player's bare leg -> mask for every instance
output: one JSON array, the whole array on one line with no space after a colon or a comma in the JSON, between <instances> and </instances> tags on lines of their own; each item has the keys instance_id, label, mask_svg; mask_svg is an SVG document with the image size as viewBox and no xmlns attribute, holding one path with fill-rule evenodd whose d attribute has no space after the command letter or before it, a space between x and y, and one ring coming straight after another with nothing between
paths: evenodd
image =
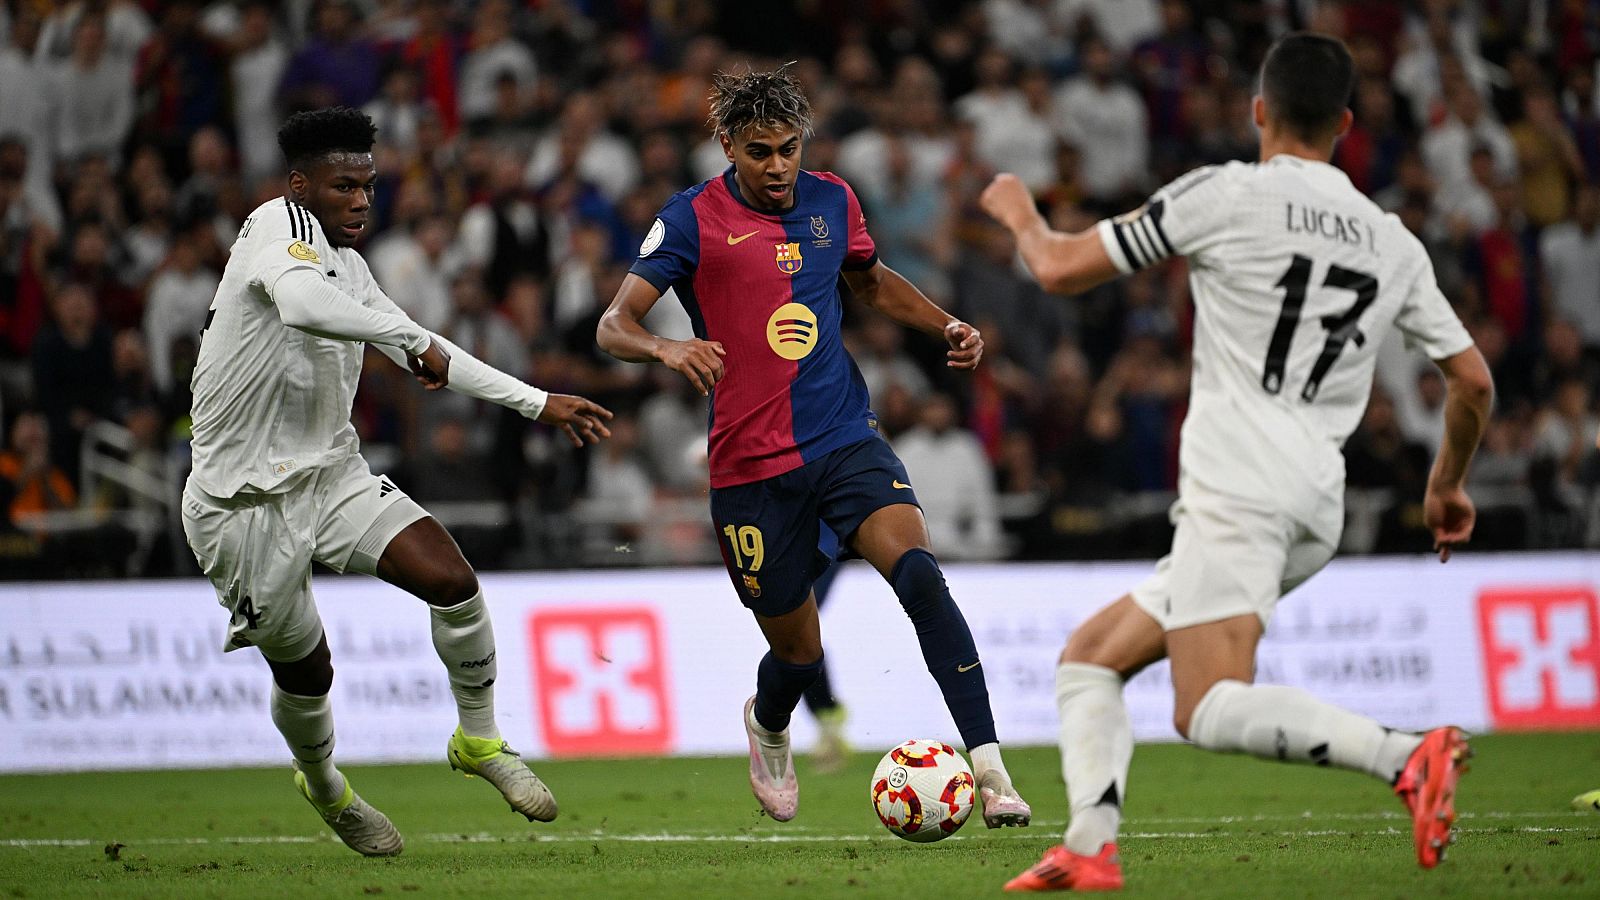
<instances>
[{"instance_id":1,"label":"player's bare leg","mask_svg":"<svg viewBox=\"0 0 1600 900\"><path fill-rule=\"evenodd\" d=\"M446 748L451 767L479 777L496 787L511 807L531 820L551 821L559 811L552 793L501 737L494 718L493 685L497 675L493 630L477 577L446 530L430 516L409 524L388 543L379 559L376 575L424 600L429 605L434 645L447 670L458 710L459 725Z\"/></svg>"},{"instance_id":2,"label":"player's bare leg","mask_svg":"<svg viewBox=\"0 0 1600 900\"><path fill-rule=\"evenodd\" d=\"M938 685L970 755L987 827L1026 826L1031 819L1031 809L1015 790L1001 756L981 662L968 625L951 596L931 547L922 511L913 504L896 504L877 509L864 520L851 538L853 548L887 579L914 625L925 661Z\"/></svg>"},{"instance_id":3,"label":"player's bare leg","mask_svg":"<svg viewBox=\"0 0 1600 900\"><path fill-rule=\"evenodd\" d=\"M1371 719L1318 700L1300 689L1285 686L1252 684L1255 649L1263 629L1256 615L1246 615L1171 631L1167 636L1175 693L1175 727L1198 746L1212 750L1250 753L1263 758L1344 768L1365 772L1393 785L1413 817L1418 860L1424 868L1437 865L1452 837L1455 786L1470 751L1457 728L1438 728L1425 736L1391 730Z\"/></svg>"},{"instance_id":4,"label":"player's bare leg","mask_svg":"<svg viewBox=\"0 0 1600 900\"><path fill-rule=\"evenodd\" d=\"M777 616L755 616L770 648L758 667L757 692L745 705L743 719L749 745L751 789L767 815L780 822L792 819L798 811L798 788L788 727L792 713L804 693L815 681L823 665L820 623L814 595L810 595L793 611Z\"/></svg>"},{"instance_id":5,"label":"player's bare leg","mask_svg":"<svg viewBox=\"0 0 1600 900\"><path fill-rule=\"evenodd\" d=\"M402 852L403 840L388 818L360 798L333 763L334 733L328 694L334 677L325 634L310 653L298 660L282 662L266 658L273 675L271 713L274 722L291 748L297 788L346 846L368 856L391 856Z\"/></svg>"}]
</instances>

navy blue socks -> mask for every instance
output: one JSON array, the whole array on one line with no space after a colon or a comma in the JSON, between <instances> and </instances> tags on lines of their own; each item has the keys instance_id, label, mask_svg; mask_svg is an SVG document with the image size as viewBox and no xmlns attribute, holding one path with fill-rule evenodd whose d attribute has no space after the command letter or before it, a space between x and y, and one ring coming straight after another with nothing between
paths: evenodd
<instances>
[{"instance_id":1,"label":"navy blue socks","mask_svg":"<svg viewBox=\"0 0 1600 900\"><path fill-rule=\"evenodd\" d=\"M793 711L806 691L817 679L823 668L822 656L809 663L797 664L781 661L770 650L762 659L758 667L756 696L753 711L757 724L771 732L780 732L787 728Z\"/></svg>"},{"instance_id":2,"label":"navy blue socks","mask_svg":"<svg viewBox=\"0 0 1600 900\"><path fill-rule=\"evenodd\" d=\"M897 561L890 575L891 586L913 623L925 661L940 689L966 747L971 748L995 742L997 738L984 675L970 630L959 608L952 599L937 561L929 551L918 548L909 551Z\"/></svg>"}]
</instances>

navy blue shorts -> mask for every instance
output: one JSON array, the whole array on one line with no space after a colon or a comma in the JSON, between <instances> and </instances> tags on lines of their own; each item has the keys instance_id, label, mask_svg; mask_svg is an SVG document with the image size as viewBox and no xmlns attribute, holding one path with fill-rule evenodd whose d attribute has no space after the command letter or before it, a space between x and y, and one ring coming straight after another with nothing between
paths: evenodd
<instances>
[{"instance_id":1,"label":"navy blue shorts","mask_svg":"<svg viewBox=\"0 0 1600 900\"><path fill-rule=\"evenodd\" d=\"M759 616L774 617L793 611L804 603L816 578L829 567L840 545L847 545L862 522L878 509L895 504L918 504L905 467L882 437L872 437L829 453L785 474L755 482L711 490L711 512L724 562L742 603Z\"/></svg>"}]
</instances>

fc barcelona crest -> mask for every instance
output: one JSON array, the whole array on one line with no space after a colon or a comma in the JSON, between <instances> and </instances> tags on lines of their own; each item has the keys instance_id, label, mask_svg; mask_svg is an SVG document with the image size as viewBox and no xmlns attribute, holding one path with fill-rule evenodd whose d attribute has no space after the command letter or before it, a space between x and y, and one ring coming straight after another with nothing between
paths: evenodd
<instances>
[{"instance_id":1,"label":"fc barcelona crest","mask_svg":"<svg viewBox=\"0 0 1600 900\"><path fill-rule=\"evenodd\" d=\"M776 264L781 272L791 275L798 272L802 268L803 262L799 242L776 243Z\"/></svg>"}]
</instances>

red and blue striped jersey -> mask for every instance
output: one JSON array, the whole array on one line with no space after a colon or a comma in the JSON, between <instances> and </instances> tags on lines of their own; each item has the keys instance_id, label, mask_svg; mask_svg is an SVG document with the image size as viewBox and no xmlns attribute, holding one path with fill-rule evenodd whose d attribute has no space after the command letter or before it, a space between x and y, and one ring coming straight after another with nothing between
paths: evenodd
<instances>
[{"instance_id":1,"label":"red and blue striped jersey","mask_svg":"<svg viewBox=\"0 0 1600 900\"><path fill-rule=\"evenodd\" d=\"M865 384L840 340L842 271L869 269L878 261L855 192L836 174L801 171L794 188L795 206L780 215L754 209L739 195L731 167L722 175L675 195L660 211L631 270L661 291L673 287L701 339L721 342L726 352L723 377L712 393L709 432L710 483L715 489L779 476L831 451L874 435Z\"/></svg>"}]
</instances>

